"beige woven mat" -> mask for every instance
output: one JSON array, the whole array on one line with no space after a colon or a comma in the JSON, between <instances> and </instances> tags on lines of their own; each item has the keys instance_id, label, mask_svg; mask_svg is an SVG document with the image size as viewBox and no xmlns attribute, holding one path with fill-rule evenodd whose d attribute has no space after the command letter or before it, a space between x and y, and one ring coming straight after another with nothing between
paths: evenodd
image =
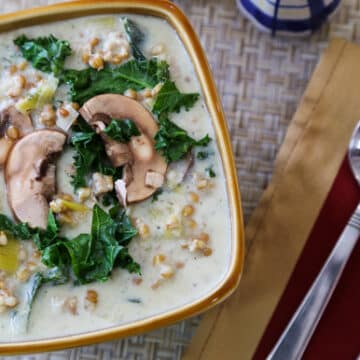
<instances>
[{"instance_id":1,"label":"beige woven mat","mask_svg":"<svg viewBox=\"0 0 360 360\"><path fill-rule=\"evenodd\" d=\"M260 33L238 12L234 0L178 0L177 2L187 14L200 37L209 59L223 102L228 122L235 154L242 195L245 218L250 214L271 177L275 155L281 144L289 122L322 50L326 47L329 37L340 36L360 43L360 0L343 0L342 6L329 25L324 26L322 30L309 39L274 39L265 34ZM200 318L193 318L170 327L132 338L66 351L37 355L17 357L23 360L60 360L69 359L76 360L125 359L130 360L179 359L197 326ZM24 8L59 2L58 0L0 0L0 12L9 12Z\"/></svg>"}]
</instances>

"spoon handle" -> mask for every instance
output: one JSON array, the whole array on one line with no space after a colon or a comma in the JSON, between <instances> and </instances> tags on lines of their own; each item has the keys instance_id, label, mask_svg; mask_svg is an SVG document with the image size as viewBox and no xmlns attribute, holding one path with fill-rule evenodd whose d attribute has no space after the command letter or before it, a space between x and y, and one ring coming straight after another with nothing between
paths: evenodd
<instances>
[{"instance_id":1,"label":"spoon handle","mask_svg":"<svg viewBox=\"0 0 360 360\"><path fill-rule=\"evenodd\" d=\"M297 360L301 358L312 335L329 301L360 234L360 203L356 209L345 228L319 274L285 330L270 354L267 356L267 360Z\"/></svg>"}]
</instances>

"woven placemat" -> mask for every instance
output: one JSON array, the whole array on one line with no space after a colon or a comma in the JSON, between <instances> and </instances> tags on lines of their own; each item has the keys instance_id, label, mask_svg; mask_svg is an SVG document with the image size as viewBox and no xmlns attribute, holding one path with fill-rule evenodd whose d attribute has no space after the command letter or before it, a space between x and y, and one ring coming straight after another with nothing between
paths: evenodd
<instances>
[{"instance_id":1,"label":"woven placemat","mask_svg":"<svg viewBox=\"0 0 360 360\"><path fill-rule=\"evenodd\" d=\"M360 0L343 0L341 7L333 19L311 38L299 39L272 38L268 35L260 33L247 21L237 9L234 0L179 0L175 1L187 14L200 37L209 59L224 106L232 141L241 189L245 220L249 217L271 177L275 156L282 142L289 123L321 52L326 46L330 38L338 36L360 43ZM144 335L82 348L45 354L16 357L10 359L33 360L60 360L69 359L76 360L125 359L129 360L180 359L198 324L199 316ZM0 13L9 12L25 8L61 2L56 0L13 0L0 2ZM11 357L1 357L5 360Z\"/></svg>"}]
</instances>

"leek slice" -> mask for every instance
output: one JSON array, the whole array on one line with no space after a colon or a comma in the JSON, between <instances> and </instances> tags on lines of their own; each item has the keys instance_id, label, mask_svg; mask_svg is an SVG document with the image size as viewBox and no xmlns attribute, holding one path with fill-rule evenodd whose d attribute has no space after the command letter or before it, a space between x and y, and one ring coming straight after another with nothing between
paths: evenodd
<instances>
[{"instance_id":1,"label":"leek slice","mask_svg":"<svg viewBox=\"0 0 360 360\"><path fill-rule=\"evenodd\" d=\"M46 103L51 103L54 97L55 92L58 86L59 80L53 76L49 76L48 78L44 79L42 83L36 88L26 97L24 99L20 99L15 105L18 110L23 113L27 113L35 109L41 109Z\"/></svg>"},{"instance_id":2,"label":"leek slice","mask_svg":"<svg viewBox=\"0 0 360 360\"><path fill-rule=\"evenodd\" d=\"M77 211L82 212L90 210L85 205L75 202L62 199L61 200L61 204L68 209L73 211Z\"/></svg>"},{"instance_id":3,"label":"leek slice","mask_svg":"<svg viewBox=\"0 0 360 360\"><path fill-rule=\"evenodd\" d=\"M18 266L19 241L18 241L14 239L8 239L8 243L4 246L0 246L0 269L5 271L9 273L13 273L17 270Z\"/></svg>"}]
</instances>

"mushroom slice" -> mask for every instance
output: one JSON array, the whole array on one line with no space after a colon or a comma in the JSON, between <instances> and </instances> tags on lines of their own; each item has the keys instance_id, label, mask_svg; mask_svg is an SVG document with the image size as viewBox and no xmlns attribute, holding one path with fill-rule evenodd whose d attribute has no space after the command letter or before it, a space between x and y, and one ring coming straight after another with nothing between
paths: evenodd
<instances>
[{"instance_id":1,"label":"mushroom slice","mask_svg":"<svg viewBox=\"0 0 360 360\"><path fill-rule=\"evenodd\" d=\"M0 166L3 166L5 163L12 146L13 146L14 141L6 137L2 137L1 139L0 137Z\"/></svg>"},{"instance_id":2,"label":"mushroom slice","mask_svg":"<svg viewBox=\"0 0 360 360\"><path fill-rule=\"evenodd\" d=\"M56 168L55 164L51 163L49 164L48 164L45 173L44 171L44 175L41 179L42 179L42 188L43 194L48 200L56 191Z\"/></svg>"},{"instance_id":3,"label":"mushroom slice","mask_svg":"<svg viewBox=\"0 0 360 360\"><path fill-rule=\"evenodd\" d=\"M20 139L13 147L8 158L5 169L5 177L9 204L15 216L19 221L29 223L30 226L35 227L46 228L49 208L48 201L55 192L56 188L55 164L53 162L55 155L61 152L66 140L66 134L57 130L44 129L34 131Z\"/></svg>"},{"instance_id":4,"label":"mushroom slice","mask_svg":"<svg viewBox=\"0 0 360 360\"><path fill-rule=\"evenodd\" d=\"M128 145L118 142L110 138L104 133L100 134L105 144L105 149L106 153L110 160L113 166L116 167L122 166L132 160L132 156L129 148Z\"/></svg>"},{"instance_id":5,"label":"mushroom slice","mask_svg":"<svg viewBox=\"0 0 360 360\"><path fill-rule=\"evenodd\" d=\"M156 152L154 146L154 138L158 130L158 125L150 113L137 101L125 96L114 94L102 94L94 97L87 101L79 111L82 116L91 126L99 128L99 124L94 123L100 121L107 124L114 118L119 120L126 119L132 119L141 133L141 136L133 136L128 144L123 144L119 142L114 142L118 145L121 145L122 151L122 156L120 161L121 165L128 164L127 172L133 176L124 178L126 186L126 199L128 203L141 201L151 196L156 190L158 186L153 182L154 186L146 185L146 177L148 172L154 172L164 177L167 169L167 164L163 156ZM101 135L105 143L106 148L109 143L109 139L102 131ZM108 151L108 155L112 161L113 165L116 166Z\"/></svg>"},{"instance_id":6,"label":"mushroom slice","mask_svg":"<svg viewBox=\"0 0 360 360\"><path fill-rule=\"evenodd\" d=\"M128 162L132 160L131 152L127 144L121 143L110 138L104 131L107 123L108 125L111 121L111 118L105 114L101 113L96 114L88 120L83 114L82 111L85 111L83 106L80 110L81 115L86 119L93 128L101 137L105 144L105 151L111 162L114 167L122 166Z\"/></svg>"},{"instance_id":7,"label":"mushroom slice","mask_svg":"<svg viewBox=\"0 0 360 360\"><path fill-rule=\"evenodd\" d=\"M126 185L128 185L133 179L133 174L131 168L129 164L125 164L125 166L123 168L123 180L124 180Z\"/></svg>"},{"instance_id":8,"label":"mushroom slice","mask_svg":"<svg viewBox=\"0 0 360 360\"><path fill-rule=\"evenodd\" d=\"M164 182L164 175L160 173L154 171L148 170L145 176L145 185L148 186L156 188L158 188L162 186Z\"/></svg>"},{"instance_id":9,"label":"mushroom slice","mask_svg":"<svg viewBox=\"0 0 360 360\"><path fill-rule=\"evenodd\" d=\"M9 154L11 148L15 142L17 138L7 136L7 131L10 126L14 127L14 131L16 132L16 137L20 138L33 131L33 125L30 117L29 116L18 111L14 106L10 106L0 112L0 166L4 165Z\"/></svg>"}]
</instances>

